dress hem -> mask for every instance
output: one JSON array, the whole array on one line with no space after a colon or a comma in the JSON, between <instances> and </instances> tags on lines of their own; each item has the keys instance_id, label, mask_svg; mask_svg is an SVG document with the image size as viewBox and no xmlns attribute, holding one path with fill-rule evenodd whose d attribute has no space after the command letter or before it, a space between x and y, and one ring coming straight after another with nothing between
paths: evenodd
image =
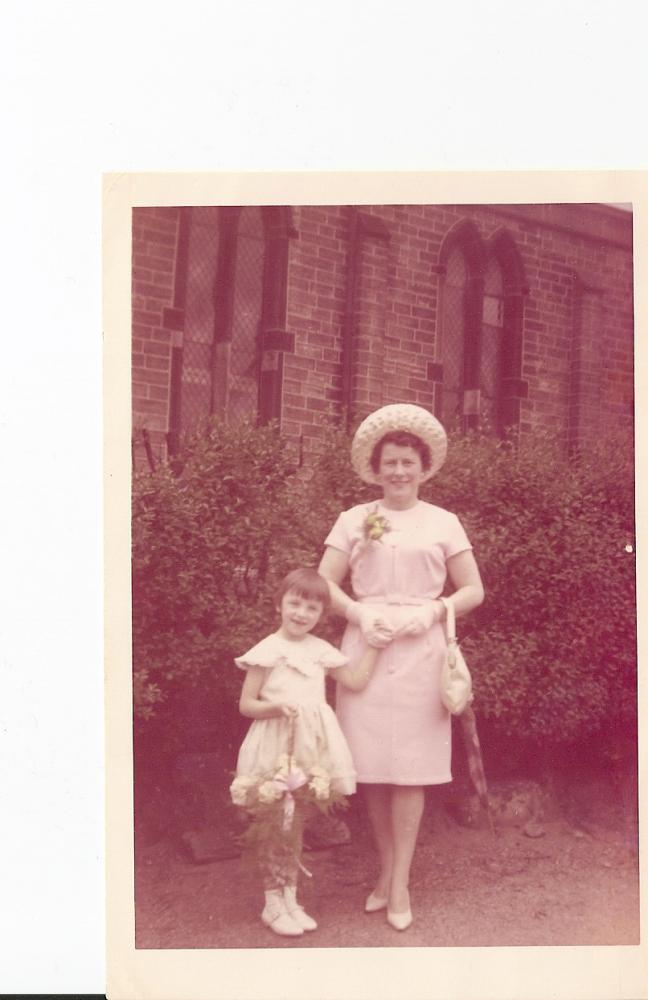
<instances>
[{"instance_id":1,"label":"dress hem","mask_svg":"<svg viewBox=\"0 0 648 1000\"><path fill-rule=\"evenodd\" d=\"M452 776L432 779L420 780L411 780L413 779L401 780L396 779L392 776L386 777L375 777L365 778L358 776L356 780L358 784L387 784L403 786L420 786L437 785L451 783L453 780Z\"/></svg>"}]
</instances>

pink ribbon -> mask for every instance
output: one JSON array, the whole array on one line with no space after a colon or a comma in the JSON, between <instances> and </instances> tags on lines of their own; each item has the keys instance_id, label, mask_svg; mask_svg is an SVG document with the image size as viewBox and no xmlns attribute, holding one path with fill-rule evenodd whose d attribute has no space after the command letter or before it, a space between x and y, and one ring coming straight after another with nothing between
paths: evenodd
<instances>
[{"instance_id":1,"label":"pink ribbon","mask_svg":"<svg viewBox=\"0 0 648 1000\"><path fill-rule=\"evenodd\" d=\"M295 808L295 801L292 793L307 783L308 779L305 773L300 768L289 772L287 775L278 774L273 780L274 785L281 791L284 796L284 807L283 830L287 831L291 828L293 820Z\"/></svg>"}]
</instances>

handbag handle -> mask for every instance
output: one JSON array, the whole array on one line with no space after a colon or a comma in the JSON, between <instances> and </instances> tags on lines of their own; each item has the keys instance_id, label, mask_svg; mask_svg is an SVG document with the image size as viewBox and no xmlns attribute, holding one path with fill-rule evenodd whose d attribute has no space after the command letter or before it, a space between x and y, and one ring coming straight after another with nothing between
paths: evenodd
<instances>
[{"instance_id":1,"label":"handbag handle","mask_svg":"<svg viewBox=\"0 0 648 1000\"><path fill-rule=\"evenodd\" d=\"M457 644L456 628L455 621L455 609L452 600L441 597L440 596L439 599L446 609L446 630L448 643Z\"/></svg>"}]
</instances>

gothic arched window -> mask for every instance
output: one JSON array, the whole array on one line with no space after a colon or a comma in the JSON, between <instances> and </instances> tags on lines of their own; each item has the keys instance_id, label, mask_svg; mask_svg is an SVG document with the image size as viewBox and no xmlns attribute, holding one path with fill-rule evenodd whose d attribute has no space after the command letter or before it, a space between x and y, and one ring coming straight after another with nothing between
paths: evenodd
<instances>
[{"instance_id":1,"label":"gothic arched window","mask_svg":"<svg viewBox=\"0 0 648 1000\"><path fill-rule=\"evenodd\" d=\"M442 401L439 415L445 427L449 429L461 425L463 409L465 335L465 295L467 280L467 269L464 256L459 248L455 248L448 257L442 295L440 345L439 359L442 365L443 374L442 389Z\"/></svg>"},{"instance_id":2,"label":"gothic arched window","mask_svg":"<svg viewBox=\"0 0 648 1000\"><path fill-rule=\"evenodd\" d=\"M502 361L504 305L503 282L501 269L496 259L491 256L488 261L484 276L483 299L479 369L480 373L479 385L480 395L480 417L491 429L497 432L500 428L500 400L502 384Z\"/></svg>"},{"instance_id":3,"label":"gothic arched window","mask_svg":"<svg viewBox=\"0 0 648 1000\"><path fill-rule=\"evenodd\" d=\"M176 453L182 433L193 430L201 419L216 414L231 422L248 416L266 422L280 414L281 361L262 370L263 353L291 350L284 328L285 318L288 237L294 235L289 210L279 207L232 207L200 206L182 208L176 272L176 297L183 322L175 328L171 378L170 453Z\"/></svg>"},{"instance_id":4,"label":"gothic arched window","mask_svg":"<svg viewBox=\"0 0 648 1000\"><path fill-rule=\"evenodd\" d=\"M437 414L448 429L479 427L501 434L505 426L516 423L519 416L519 401L526 393L526 385L521 378L521 333L523 278L521 262L513 240L507 232L501 230L485 245L473 223L465 220L448 233L441 250L439 272L441 276L439 322L436 373L440 390L437 395Z\"/></svg>"}]
</instances>

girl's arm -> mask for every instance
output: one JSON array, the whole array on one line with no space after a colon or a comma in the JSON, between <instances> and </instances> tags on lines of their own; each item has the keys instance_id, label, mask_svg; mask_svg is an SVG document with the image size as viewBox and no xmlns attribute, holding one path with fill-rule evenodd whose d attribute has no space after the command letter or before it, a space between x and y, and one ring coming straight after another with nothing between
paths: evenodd
<instances>
[{"instance_id":1,"label":"girl's arm","mask_svg":"<svg viewBox=\"0 0 648 1000\"><path fill-rule=\"evenodd\" d=\"M373 672L378 657L379 649L372 646L368 646L366 651L355 670L351 670L348 666L343 666L336 669L333 676L335 680L339 683L353 691L360 691L366 686Z\"/></svg>"},{"instance_id":2,"label":"girl's arm","mask_svg":"<svg viewBox=\"0 0 648 1000\"><path fill-rule=\"evenodd\" d=\"M447 561L447 567L451 582L456 589L450 596L457 616L465 614L481 604L484 599L484 590L477 564L471 550L467 550L450 557Z\"/></svg>"},{"instance_id":3,"label":"girl's arm","mask_svg":"<svg viewBox=\"0 0 648 1000\"><path fill-rule=\"evenodd\" d=\"M239 710L243 716L254 719L262 719L276 717L294 717L297 713L296 705L285 703L263 701L259 696L264 680L267 675L267 668L256 666L252 666L247 669L239 702Z\"/></svg>"}]
</instances>

